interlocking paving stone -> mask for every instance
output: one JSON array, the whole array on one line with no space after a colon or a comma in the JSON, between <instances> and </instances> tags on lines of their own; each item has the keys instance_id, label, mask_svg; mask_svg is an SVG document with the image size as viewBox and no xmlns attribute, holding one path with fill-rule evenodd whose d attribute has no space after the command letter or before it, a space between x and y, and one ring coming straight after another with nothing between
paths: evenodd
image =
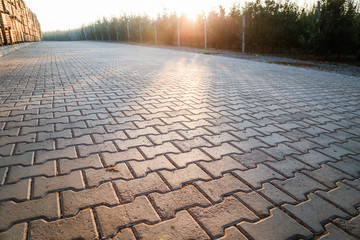
<instances>
[{"instance_id":1,"label":"interlocking paving stone","mask_svg":"<svg viewBox=\"0 0 360 240\"><path fill-rule=\"evenodd\" d=\"M273 204L271 203L263 197L258 193L254 191L250 193L240 192L238 192L233 195L237 197L237 198L248 206L259 215L262 217L268 216L269 215L269 211L273 206Z\"/></svg>"},{"instance_id":2,"label":"interlocking paving stone","mask_svg":"<svg viewBox=\"0 0 360 240\"><path fill-rule=\"evenodd\" d=\"M257 139L253 138L249 138L248 140L239 142L232 142L235 146L239 148L243 151L246 152L250 152L255 149L257 148L264 147L269 147L268 145L264 143Z\"/></svg>"},{"instance_id":3,"label":"interlocking paving stone","mask_svg":"<svg viewBox=\"0 0 360 240\"><path fill-rule=\"evenodd\" d=\"M251 221L258 220L258 217L234 197L229 197L224 199L222 203L205 208L195 207L190 210L191 213L204 227L208 231L212 238L217 238L223 235L223 229L227 226L232 225L245 220Z\"/></svg>"},{"instance_id":4,"label":"interlocking paving stone","mask_svg":"<svg viewBox=\"0 0 360 240\"><path fill-rule=\"evenodd\" d=\"M270 209L271 216L265 219L260 220L259 222L252 223L244 222L237 225L251 235L254 239L288 239L295 236L305 238L313 237L312 233L278 208Z\"/></svg>"},{"instance_id":5,"label":"interlocking paving stone","mask_svg":"<svg viewBox=\"0 0 360 240\"><path fill-rule=\"evenodd\" d=\"M296 203L296 200L270 183L264 183L262 188L258 190L260 192L268 198L277 205L280 205L284 203Z\"/></svg>"},{"instance_id":6,"label":"interlocking paving stone","mask_svg":"<svg viewBox=\"0 0 360 240\"><path fill-rule=\"evenodd\" d=\"M212 147L212 144L200 137L195 137L195 138L188 140L184 140L182 141L176 140L172 142L182 151L185 152L191 151L189 150L201 147Z\"/></svg>"},{"instance_id":7,"label":"interlocking paving stone","mask_svg":"<svg viewBox=\"0 0 360 240\"><path fill-rule=\"evenodd\" d=\"M307 225L314 230L316 234L320 234L324 232L323 227L321 223L328 220L338 217L345 218L349 218L349 215L342 211L338 209L334 206L315 195L315 194L311 193L308 200L297 205L292 205L286 204L282 207L293 214Z\"/></svg>"},{"instance_id":8,"label":"interlocking paving stone","mask_svg":"<svg viewBox=\"0 0 360 240\"><path fill-rule=\"evenodd\" d=\"M199 206L206 207L210 205L210 202L192 185L188 185L178 190L162 194L160 193L152 193L148 196L154 203L160 216L167 219L173 217L176 211L181 209L185 209L189 208L193 206Z\"/></svg>"},{"instance_id":9,"label":"interlocking paving stone","mask_svg":"<svg viewBox=\"0 0 360 240\"><path fill-rule=\"evenodd\" d=\"M42 176L34 178L33 183L33 197L39 197L43 196L47 193L50 192L63 190L65 189L69 189L80 190L85 188L85 184L84 183L81 171L74 171L67 175L58 176L47 178Z\"/></svg>"},{"instance_id":10,"label":"interlocking paving stone","mask_svg":"<svg viewBox=\"0 0 360 240\"><path fill-rule=\"evenodd\" d=\"M199 164L215 177L221 177L224 173L229 172L233 170L244 170L247 168L246 167L236 160L229 156L224 156L222 159L210 162L203 162L199 163Z\"/></svg>"},{"instance_id":11,"label":"interlocking paving stone","mask_svg":"<svg viewBox=\"0 0 360 240\"><path fill-rule=\"evenodd\" d=\"M284 175L290 178L294 176L294 172L296 172L303 169L311 169L313 168L291 157L286 157L286 159L281 161L273 162L266 162L267 165L275 169L280 172Z\"/></svg>"},{"instance_id":12,"label":"interlocking paving stone","mask_svg":"<svg viewBox=\"0 0 360 240\"><path fill-rule=\"evenodd\" d=\"M8 178L7 183L14 183L24 178L28 178L36 176L46 176L48 177L55 176L56 172L56 170L55 161L49 161L47 162L42 164L29 166L25 167L21 166L11 166Z\"/></svg>"},{"instance_id":13,"label":"interlocking paving stone","mask_svg":"<svg viewBox=\"0 0 360 240\"><path fill-rule=\"evenodd\" d=\"M33 221L29 224L30 232L29 236L33 239L50 239L48 238L57 239L98 239L95 221L92 211L89 209L81 211L74 217L56 220L57 221L48 222L42 219Z\"/></svg>"},{"instance_id":14,"label":"interlocking paving stone","mask_svg":"<svg viewBox=\"0 0 360 240\"><path fill-rule=\"evenodd\" d=\"M335 183L343 179L353 179L353 177L347 174L329 166L325 164L322 164L320 168L313 171L305 170L301 171L304 173L319 181L330 188L332 188L336 187Z\"/></svg>"},{"instance_id":15,"label":"interlocking paving stone","mask_svg":"<svg viewBox=\"0 0 360 240\"><path fill-rule=\"evenodd\" d=\"M115 240L125 240L123 239L130 240L135 240L136 238L133 232L130 228L126 228L119 230L119 232L112 238L110 239Z\"/></svg>"},{"instance_id":16,"label":"interlocking paving stone","mask_svg":"<svg viewBox=\"0 0 360 240\"><path fill-rule=\"evenodd\" d=\"M144 196L141 196L136 198L133 202L127 204L121 205L114 207L100 206L95 208L96 215L98 216L100 227L100 232L103 238L114 235L117 229L123 227L132 225L143 222L150 223L155 223L161 220L160 219L148 199Z\"/></svg>"},{"instance_id":17,"label":"interlocking paving stone","mask_svg":"<svg viewBox=\"0 0 360 240\"><path fill-rule=\"evenodd\" d=\"M357 190L341 182L340 182L338 183L337 184L337 188L331 190L327 192L321 191L317 191L318 194L329 200L339 206L346 211L355 217L358 213L359 212L355 209L360 206L360 191ZM351 196L351 198L348 197Z\"/></svg>"},{"instance_id":18,"label":"interlocking paving stone","mask_svg":"<svg viewBox=\"0 0 360 240\"><path fill-rule=\"evenodd\" d=\"M243 239L247 237L258 239L312 238L313 234L307 230L322 228L317 238L357 238L359 234L359 217L360 165L359 149L360 135L360 86L357 78L328 72L193 53L112 43L74 41L70 42L41 42L0 58L0 215L6 213L10 219L1 220L0 236L13 235L16 239L69 238L93 239L111 237L115 239L131 239L163 237L173 239ZM306 216L299 209L317 207ZM336 217L339 210L348 215L345 219Z\"/></svg>"},{"instance_id":19,"label":"interlocking paving stone","mask_svg":"<svg viewBox=\"0 0 360 240\"><path fill-rule=\"evenodd\" d=\"M6 176L8 171L8 168L7 167L3 167L1 168L0 169L0 185L3 185L5 181Z\"/></svg>"},{"instance_id":20,"label":"interlocking paving stone","mask_svg":"<svg viewBox=\"0 0 360 240\"><path fill-rule=\"evenodd\" d=\"M357 216L352 218L348 220L338 218L332 221L335 223L335 224L344 230L356 237L360 236L360 215Z\"/></svg>"},{"instance_id":21,"label":"interlocking paving stone","mask_svg":"<svg viewBox=\"0 0 360 240\"><path fill-rule=\"evenodd\" d=\"M25 179L23 180L16 182L18 183L3 185L5 186L0 186L0 200L15 199L19 201L22 200L29 200L30 198L30 179Z\"/></svg>"},{"instance_id":22,"label":"interlocking paving stone","mask_svg":"<svg viewBox=\"0 0 360 240\"><path fill-rule=\"evenodd\" d=\"M329 148L319 149L318 151L338 160L341 160L342 158L342 156L351 155L349 154L354 154L354 152L348 150L338 146L334 145L330 145L330 147Z\"/></svg>"},{"instance_id":23,"label":"interlocking paving stone","mask_svg":"<svg viewBox=\"0 0 360 240\"><path fill-rule=\"evenodd\" d=\"M21 223L13 226L8 230L4 232L0 233L0 239L15 240L24 240L26 239L27 229L27 223Z\"/></svg>"},{"instance_id":24,"label":"interlocking paving stone","mask_svg":"<svg viewBox=\"0 0 360 240\"><path fill-rule=\"evenodd\" d=\"M117 191L119 191L122 202L129 202L133 200L136 196L141 195L147 194L153 192L159 192L164 193L170 191L170 190L157 173L149 173L146 177L132 180L120 180L114 181L114 183L117 189Z\"/></svg>"},{"instance_id":25,"label":"interlocking paving stone","mask_svg":"<svg viewBox=\"0 0 360 240\"><path fill-rule=\"evenodd\" d=\"M329 165L334 167L346 173L358 178L360 175L360 162L351 158L345 158L344 160L336 162L337 163L329 163Z\"/></svg>"},{"instance_id":26,"label":"interlocking paving stone","mask_svg":"<svg viewBox=\"0 0 360 240\"><path fill-rule=\"evenodd\" d=\"M206 233L195 221L190 215L187 211L181 211L177 213L175 218L153 225L149 225L142 223L135 226L134 229L139 239L167 239L171 240L180 239L210 239Z\"/></svg>"},{"instance_id":27,"label":"interlocking paving stone","mask_svg":"<svg viewBox=\"0 0 360 240\"><path fill-rule=\"evenodd\" d=\"M135 148L133 148L126 151L121 152L109 153L104 153L102 154L104 162L105 162L106 166L113 166L118 163L133 160L144 160L144 158L140 152Z\"/></svg>"},{"instance_id":28,"label":"interlocking paving stone","mask_svg":"<svg viewBox=\"0 0 360 240\"><path fill-rule=\"evenodd\" d=\"M257 164L262 163L266 161L277 161L276 159L268 155L261 151L257 150L253 150L252 152L239 155L237 154L232 155L234 158L244 165L250 168L256 167Z\"/></svg>"},{"instance_id":29,"label":"interlocking paving stone","mask_svg":"<svg viewBox=\"0 0 360 240\"><path fill-rule=\"evenodd\" d=\"M274 179L285 179L285 178L265 165L264 164L260 164L255 168L243 171L239 171L239 170L234 171L235 174L243 179L248 183L255 188L260 188L262 183L267 182Z\"/></svg>"},{"instance_id":30,"label":"interlocking paving stone","mask_svg":"<svg viewBox=\"0 0 360 240\"><path fill-rule=\"evenodd\" d=\"M91 154L103 152L117 152L117 150L115 146L112 142L104 142L104 143L89 145L80 145L78 146L78 150L79 156L84 157L85 157Z\"/></svg>"},{"instance_id":31,"label":"interlocking paving stone","mask_svg":"<svg viewBox=\"0 0 360 240\"><path fill-rule=\"evenodd\" d=\"M0 229L5 230L12 226L14 222L24 221L28 219L38 218L41 217L50 220L56 219L60 217L60 211L59 200L57 194L53 193L48 195L43 198L36 200L32 200L24 202L18 203L13 202L15 201L8 201L0 203Z\"/></svg>"},{"instance_id":32,"label":"interlocking paving stone","mask_svg":"<svg viewBox=\"0 0 360 240\"><path fill-rule=\"evenodd\" d=\"M65 216L72 215L76 214L78 210L83 208L102 204L109 205L109 206L119 204L119 200L118 200L114 189L110 183L105 183L96 188L79 191L75 191L71 190L61 192L62 202L62 211Z\"/></svg>"},{"instance_id":33,"label":"interlocking paving stone","mask_svg":"<svg viewBox=\"0 0 360 240\"><path fill-rule=\"evenodd\" d=\"M135 173L137 177L141 177L145 175L149 172L165 169L170 170L174 170L176 169L172 163L164 156L159 156L154 159L150 160L143 161L137 162L139 161L130 161L129 164Z\"/></svg>"},{"instance_id":34,"label":"interlocking paving stone","mask_svg":"<svg viewBox=\"0 0 360 240\"><path fill-rule=\"evenodd\" d=\"M34 160L34 152L29 152L19 155L15 155L4 157L2 157L0 163L0 167L16 165L20 165L27 166L32 165Z\"/></svg>"},{"instance_id":35,"label":"interlocking paving stone","mask_svg":"<svg viewBox=\"0 0 360 240\"><path fill-rule=\"evenodd\" d=\"M140 150L144 153L147 158L153 158L159 155L161 155L167 153L178 153L181 151L175 147L172 143L168 142L161 145L154 146L148 147L140 147Z\"/></svg>"},{"instance_id":36,"label":"interlocking paving stone","mask_svg":"<svg viewBox=\"0 0 360 240\"><path fill-rule=\"evenodd\" d=\"M247 238L235 227L233 226L225 229L225 233L223 237L219 238L219 240L230 240L234 239L241 240L247 240Z\"/></svg>"},{"instance_id":37,"label":"interlocking paving stone","mask_svg":"<svg viewBox=\"0 0 360 240\"><path fill-rule=\"evenodd\" d=\"M211 156L215 159L219 159L224 156L226 155L235 154L239 154L243 152L228 143L225 143L220 146L210 147L203 147L202 149Z\"/></svg>"},{"instance_id":38,"label":"interlocking paving stone","mask_svg":"<svg viewBox=\"0 0 360 240\"><path fill-rule=\"evenodd\" d=\"M326 225L325 228L328 233L320 237L319 240L331 240L335 239L350 240L354 240L356 239L352 237L340 228L339 228L335 225L331 223L330 223Z\"/></svg>"},{"instance_id":39,"label":"interlocking paving stone","mask_svg":"<svg viewBox=\"0 0 360 240\"><path fill-rule=\"evenodd\" d=\"M94 187L99 185L100 183L116 179L133 179L133 177L130 171L127 166L123 163L121 163L114 166L114 167L98 169L86 169L85 172L85 176L86 182L89 187Z\"/></svg>"},{"instance_id":40,"label":"interlocking paving stone","mask_svg":"<svg viewBox=\"0 0 360 240\"><path fill-rule=\"evenodd\" d=\"M352 181L348 180L344 180L343 182L353 187L359 191L360 191L360 179L357 179Z\"/></svg>"},{"instance_id":41,"label":"interlocking paving stone","mask_svg":"<svg viewBox=\"0 0 360 240\"><path fill-rule=\"evenodd\" d=\"M321 153L313 150L310 150L309 153L308 153L301 155L295 155L294 157L309 165L314 166L312 167L319 168L320 166L320 164L328 162L336 162L336 160Z\"/></svg>"},{"instance_id":42,"label":"interlocking paving stone","mask_svg":"<svg viewBox=\"0 0 360 240\"><path fill-rule=\"evenodd\" d=\"M99 156L95 154L96 155L91 155L87 157L83 158L71 159L62 159L58 160L60 172L62 174L66 174L72 172L70 171L88 168L102 168L103 166L99 157Z\"/></svg>"},{"instance_id":43,"label":"interlocking paving stone","mask_svg":"<svg viewBox=\"0 0 360 240\"><path fill-rule=\"evenodd\" d=\"M185 153L172 154L168 154L168 156L173 160L178 167L185 167L187 164L196 162L201 161L211 161L211 158L198 149L194 149L189 152Z\"/></svg>"},{"instance_id":44,"label":"interlocking paving stone","mask_svg":"<svg viewBox=\"0 0 360 240\"><path fill-rule=\"evenodd\" d=\"M161 171L160 173L166 180L173 189L177 189L182 187L184 184L193 182L197 180L211 180L211 177L203 171L200 167L195 164L190 164L185 168L173 171L169 171L165 170Z\"/></svg>"},{"instance_id":45,"label":"interlocking paving stone","mask_svg":"<svg viewBox=\"0 0 360 240\"><path fill-rule=\"evenodd\" d=\"M317 182L312 179L301 173L296 173L294 177L283 181L275 180L271 182L290 194L295 198L300 201L305 201L306 199L306 194L312 192L316 190L327 190L327 187Z\"/></svg>"},{"instance_id":46,"label":"interlocking paving stone","mask_svg":"<svg viewBox=\"0 0 360 240\"><path fill-rule=\"evenodd\" d=\"M206 182L202 181L198 181L193 184L197 186L214 202L221 202L224 195L227 195L234 192L241 191L246 191L248 192L252 190L245 184L231 174L224 174L222 178L216 179L212 181L208 181Z\"/></svg>"}]
</instances>

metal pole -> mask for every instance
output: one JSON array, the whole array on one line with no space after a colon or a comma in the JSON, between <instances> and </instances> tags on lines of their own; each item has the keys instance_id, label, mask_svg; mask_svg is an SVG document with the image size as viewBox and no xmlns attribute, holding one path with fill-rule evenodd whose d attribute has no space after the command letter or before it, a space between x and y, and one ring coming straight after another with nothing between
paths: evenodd
<instances>
[{"instance_id":1,"label":"metal pole","mask_svg":"<svg viewBox=\"0 0 360 240\"><path fill-rule=\"evenodd\" d=\"M142 23L140 20L140 26L139 24L140 32L140 41L142 44Z\"/></svg>"},{"instance_id":2,"label":"metal pole","mask_svg":"<svg viewBox=\"0 0 360 240\"><path fill-rule=\"evenodd\" d=\"M110 36L110 25L108 25L108 40L111 41Z\"/></svg>"},{"instance_id":3,"label":"metal pole","mask_svg":"<svg viewBox=\"0 0 360 240\"><path fill-rule=\"evenodd\" d=\"M157 34L156 21L154 25L155 39L155 43L157 46Z\"/></svg>"},{"instance_id":4,"label":"metal pole","mask_svg":"<svg viewBox=\"0 0 360 240\"><path fill-rule=\"evenodd\" d=\"M94 25L94 29L95 39L97 41L96 26L97 25Z\"/></svg>"},{"instance_id":5,"label":"metal pole","mask_svg":"<svg viewBox=\"0 0 360 240\"><path fill-rule=\"evenodd\" d=\"M321 16L321 8L320 1L318 1L317 4L317 13L318 17L317 15L318 19L318 31L320 34L320 24L319 24Z\"/></svg>"},{"instance_id":6,"label":"metal pole","mask_svg":"<svg viewBox=\"0 0 360 240\"><path fill-rule=\"evenodd\" d=\"M117 42L119 42L119 32L118 25L116 25L116 32Z\"/></svg>"},{"instance_id":7,"label":"metal pole","mask_svg":"<svg viewBox=\"0 0 360 240\"><path fill-rule=\"evenodd\" d=\"M177 28L178 32L177 30L178 34L178 47L180 47L180 18L178 18L178 25L177 23L178 30Z\"/></svg>"},{"instance_id":8,"label":"metal pole","mask_svg":"<svg viewBox=\"0 0 360 240\"><path fill-rule=\"evenodd\" d=\"M204 22L204 37L205 43L204 44L206 50L207 47L207 28L206 21L206 17L205 15Z\"/></svg>"},{"instance_id":9,"label":"metal pole","mask_svg":"<svg viewBox=\"0 0 360 240\"><path fill-rule=\"evenodd\" d=\"M85 40L87 40L87 37L86 28L82 29L84 30Z\"/></svg>"},{"instance_id":10,"label":"metal pole","mask_svg":"<svg viewBox=\"0 0 360 240\"><path fill-rule=\"evenodd\" d=\"M243 15L243 24L242 39L242 54L245 54L245 15Z\"/></svg>"},{"instance_id":11,"label":"metal pole","mask_svg":"<svg viewBox=\"0 0 360 240\"><path fill-rule=\"evenodd\" d=\"M130 34L129 25L129 21L127 21L127 31L128 37L128 41L130 41Z\"/></svg>"}]
</instances>

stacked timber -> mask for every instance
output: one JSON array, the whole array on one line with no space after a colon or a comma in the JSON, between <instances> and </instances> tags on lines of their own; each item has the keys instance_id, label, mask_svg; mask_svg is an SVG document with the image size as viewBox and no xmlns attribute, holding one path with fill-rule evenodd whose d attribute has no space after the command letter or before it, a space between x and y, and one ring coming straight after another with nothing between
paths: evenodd
<instances>
[{"instance_id":1,"label":"stacked timber","mask_svg":"<svg viewBox=\"0 0 360 240\"><path fill-rule=\"evenodd\" d=\"M35 41L41 41L42 36L41 31L40 25L35 14L28 8L23 0L0 0L0 45L9 45L17 43Z\"/></svg>"}]
</instances>

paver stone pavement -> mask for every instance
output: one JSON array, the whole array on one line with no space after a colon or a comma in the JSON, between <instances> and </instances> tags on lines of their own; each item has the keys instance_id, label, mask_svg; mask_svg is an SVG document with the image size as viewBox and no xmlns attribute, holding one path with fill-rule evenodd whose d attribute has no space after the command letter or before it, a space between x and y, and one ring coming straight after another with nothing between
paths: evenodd
<instances>
[{"instance_id":1,"label":"paver stone pavement","mask_svg":"<svg viewBox=\"0 0 360 240\"><path fill-rule=\"evenodd\" d=\"M360 239L360 77L218 56L125 44L80 41L76 42L39 42L0 58L0 239L261 239Z\"/></svg>"}]
</instances>

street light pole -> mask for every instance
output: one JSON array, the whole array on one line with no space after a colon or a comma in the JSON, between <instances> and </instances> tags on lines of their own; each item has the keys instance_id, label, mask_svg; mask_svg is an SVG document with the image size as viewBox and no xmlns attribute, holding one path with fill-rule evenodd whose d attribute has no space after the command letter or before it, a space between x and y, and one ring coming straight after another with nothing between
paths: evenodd
<instances>
[{"instance_id":1,"label":"street light pole","mask_svg":"<svg viewBox=\"0 0 360 240\"><path fill-rule=\"evenodd\" d=\"M242 39L242 54L245 54L245 15L243 15L243 24Z\"/></svg>"},{"instance_id":2,"label":"street light pole","mask_svg":"<svg viewBox=\"0 0 360 240\"><path fill-rule=\"evenodd\" d=\"M139 29L140 31L140 41L142 44L142 22L140 21Z\"/></svg>"},{"instance_id":3,"label":"street light pole","mask_svg":"<svg viewBox=\"0 0 360 240\"><path fill-rule=\"evenodd\" d=\"M178 22L177 27L178 29L177 28L178 32L178 47L180 47L180 17L178 17Z\"/></svg>"},{"instance_id":4,"label":"street light pole","mask_svg":"<svg viewBox=\"0 0 360 240\"><path fill-rule=\"evenodd\" d=\"M157 33L156 22L155 20L154 26L155 40L155 45L157 45Z\"/></svg>"},{"instance_id":5,"label":"street light pole","mask_svg":"<svg viewBox=\"0 0 360 240\"><path fill-rule=\"evenodd\" d=\"M206 50L207 47L207 30L206 19L206 15L204 18L204 37L205 43L204 44Z\"/></svg>"},{"instance_id":6,"label":"street light pole","mask_svg":"<svg viewBox=\"0 0 360 240\"><path fill-rule=\"evenodd\" d=\"M87 40L87 37L86 28L83 28L84 32L85 40Z\"/></svg>"},{"instance_id":7,"label":"street light pole","mask_svg":"<svg viewBox=\"0 0 360 240\"><path fill-rule=\"evenodd\" d=\"M94 25L94 29L95 39L97 41L96 26L97 25Z\"/></svg>"},{"instance_id":8,"label":"street light pole","mask_svg":"<svg viewBox=\"0 0 360 240\"><path fill-rule=\"evenodd\" d=\"M129 23L129 19L127 22L127 28L128 40L130 43L130 36Z\"/></svg>"}]
</instances>

